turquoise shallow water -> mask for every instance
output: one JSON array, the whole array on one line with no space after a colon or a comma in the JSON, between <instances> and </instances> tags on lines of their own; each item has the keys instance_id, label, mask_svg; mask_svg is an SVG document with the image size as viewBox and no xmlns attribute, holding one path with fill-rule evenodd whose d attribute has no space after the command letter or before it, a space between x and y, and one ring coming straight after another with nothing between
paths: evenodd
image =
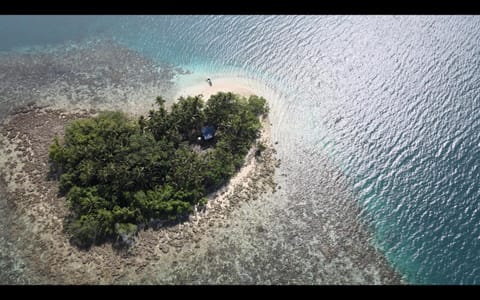
<instances>
[{"instance_id":1,"label":"turquoise shallow water","mask_svg":"<svg viewBox=\"0 0 480 300\"><path fill-rule=\"evenodd\" d=\"M475 16L154 16L24 17L2 16L0 20L0 50L6 52L29 49L33 46L54 45L72 42L78 43L94 39L112 40L155 60L172 64L199 74L230 74L258 80L279 93L273 105L275 128L274 136L280 143L279 154L291 159L290 172L299 172L307 168L321 170L316 158L327 155L352 179L356 199L363 209L362 215L370 224L375 234L374 242L384 252L391 264L411 282L433 284L480 284L480 155L480 101L478 92L480 80L480 18ZM306 192L297 196L314 201L316 196Z\"/></svg>"}]
</instances>

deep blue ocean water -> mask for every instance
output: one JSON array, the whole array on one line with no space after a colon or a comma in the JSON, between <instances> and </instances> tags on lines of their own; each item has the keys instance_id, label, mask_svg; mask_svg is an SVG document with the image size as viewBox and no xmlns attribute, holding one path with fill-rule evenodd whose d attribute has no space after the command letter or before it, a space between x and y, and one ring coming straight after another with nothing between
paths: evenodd
<instances>
[{"instance_id":1,"label":"deep blue ocean water","mask_svg":"<svg viewBox=\"0 0 480 300\"><path fill-rule=\"evenodd\" d=\"M362 214L375 232L374 242L384 253L389 261L409 282L431 284L480 284L480 29L480 17L474 16L140 16L0 16L0 51L6 53L39 47L101 39L112 40L152 59L182 67L198 74L228 73L257 80L278 92L272 111L276 126L274 135L280 142L279 154L292 157L300 163L295 168L319 168L315 156L328 155L354 183L355 199L363 209Z\"/></svg>"}]
</instances>

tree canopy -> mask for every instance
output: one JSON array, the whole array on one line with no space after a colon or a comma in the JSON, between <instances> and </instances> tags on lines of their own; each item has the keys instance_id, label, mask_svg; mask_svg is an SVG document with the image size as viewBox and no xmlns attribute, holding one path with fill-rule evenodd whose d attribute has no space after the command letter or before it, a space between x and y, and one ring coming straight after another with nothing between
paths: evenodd
<instances>
[{"instance_id":1,"label":"tree canopy","mask_svg":"<svg viewBox=\"0 0 480 300\"><path fill-rule=\"evenodd\" d=\"M247 98L231 93L219 93L210 97L206 103L201 96L181 98L167 111L163 97L156 98L157 108L150 111L148 116L132 119L121 112L102 112L96 117L75 120L68 125L62 138L56 137L51 145L49 154L55 168L60 172L60 192L66 195L71 214L66 224L66 229L72 236L72 240L80 246L88 246L113 238L125 241L137 232L138 225L155 220L179 220L192 212L195 205L205 203L207 194L225 184L242 164L247 153L259 136L261 124L258 116L269 113L265 98L254 96ZM207 141L199 140L202 126L212 126L216 129L214 138Z\"/></svg>"}]
</instances>

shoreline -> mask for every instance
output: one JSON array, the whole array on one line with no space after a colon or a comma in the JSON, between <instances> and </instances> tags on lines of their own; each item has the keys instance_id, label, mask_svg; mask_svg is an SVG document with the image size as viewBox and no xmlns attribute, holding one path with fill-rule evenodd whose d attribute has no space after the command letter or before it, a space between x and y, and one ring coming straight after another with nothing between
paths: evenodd
<instances>
[{"instance_id":1,"label":"shoreline","mask_svg":"<svg viewBox=\"0 0 480 300\"><path fill-rule=\"evenodd\" d=\"M183 83L179 83L179 86L175 92L174 99L178 99L178 97L183 96L193 96L201 94L204 99L208 99L210 96L219 92L230 92L238 94L247 97L254 94L261 95L253 92L254 87L250 86L252 85L244 79L230 77L212 78L212 87L207 83L206 78L204 79L198 77L189 82Z\"/></svg>"},{"instance_id":2,"label":"shoreline","mask_svg":"<svg viewBox=\"0 0 480 300\"><path fill-rule=\"evenodd\" d=\"M262 130L260 139L268 145L259 160L255 159L253 148L249 151L243 167L235 174L225 186L208 196L209 201L202 211L197 210L189 216L188 221L173 226L143 229L139 231L134 245L126 252L118 252L108 243L93 247L88 251L83 251L69 244L68 237L63 231L63 220L68 212L65 198L57 196L58 182L48 180L48 148L55 134L63 132L68 121L78 118L86 117L96 114L96 109L76 108L68 111L59 107L30 105L17 110L5 120L0 128L0 170L4 170L0 175L5 179L7 194L10 203L14 204L12 210L18 216L17 220L18 226L12 226L12 235L17 238L19 249L23 249L21 256L31 262L32 267L23 275L34 283L72 283L76 284L111 283L134 280L150 261L164 260L166 264L172 260L171 256L187 248L198 248L200 242L211 229L228 225L228 217L233 210L244 202L258 199L261 195L275 190L273 175L279 163L274 157L275 151L270 140L270 125L268 117L262 121ZM195 89L188 89L189 94Z\"/></svg>"}]
</instances>

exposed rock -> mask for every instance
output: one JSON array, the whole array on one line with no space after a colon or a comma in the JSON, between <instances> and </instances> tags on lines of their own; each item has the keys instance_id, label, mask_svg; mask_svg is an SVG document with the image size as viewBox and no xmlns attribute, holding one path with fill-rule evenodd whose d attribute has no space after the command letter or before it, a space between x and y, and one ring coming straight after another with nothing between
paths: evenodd
<instances>
[{"instance_id":1,"label":"exposed rock","mask_svg":"<svg viewBox=\"0 0 480 300\"><path fill-rule=\"evenodd\" d=\"M266 230L262 225L258 225L256 228L257 232L265 232Z\"/></svg>"}]
</instances>

